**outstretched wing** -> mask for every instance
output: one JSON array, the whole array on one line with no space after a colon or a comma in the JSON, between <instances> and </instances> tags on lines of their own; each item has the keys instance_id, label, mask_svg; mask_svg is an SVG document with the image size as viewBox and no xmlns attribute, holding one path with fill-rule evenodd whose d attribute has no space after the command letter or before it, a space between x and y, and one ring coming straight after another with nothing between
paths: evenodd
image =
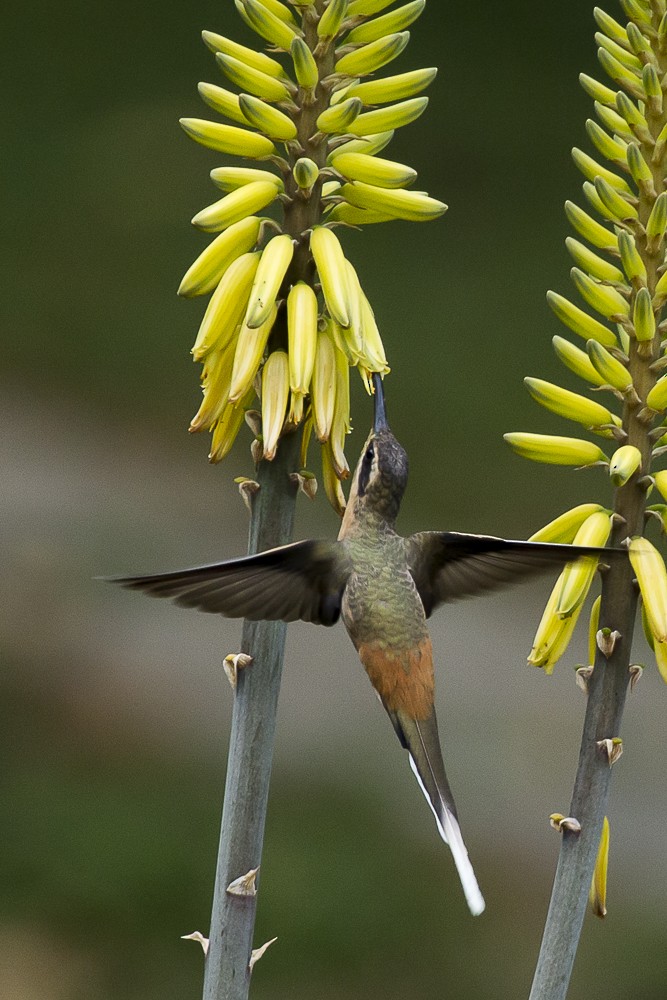
<instances>
[{"instance_id":1,"label":"outstretched wing","mask_svg":"<svg viewBox=\"0 0 667 1000\"><path fill-rule=\"evenodd\" d=\"M154 596L174 599L176 604L226 616L259 620L305 621L331 626L339 619L342 594L349 574L346 557L338 544L308 540L278 547L258 554L221 563L158 575L108 578L110 582Z\"/></svg>"},{"instance_id":2,"label":"outstretched wing","mask_svg":"<svg viewBox=\"0 0 667 1000\"><path fill-rule=\"evenodd\" d=\"M476 535L453 532L421 532L406 538L408 563L428 617L439 604L513 584L553 568L559 568L581 556L592 555L610 557L626 554L624 550L582 547L563 544L510 540L484 535Z\"/></svg>"}]
</instances>

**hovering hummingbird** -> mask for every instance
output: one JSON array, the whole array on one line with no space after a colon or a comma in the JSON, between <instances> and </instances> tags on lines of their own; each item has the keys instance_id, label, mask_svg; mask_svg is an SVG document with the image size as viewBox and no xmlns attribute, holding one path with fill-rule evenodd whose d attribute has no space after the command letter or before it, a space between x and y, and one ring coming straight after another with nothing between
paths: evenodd
<instances>
[{"instance_id":1,"label":"hovering hummingbird","mask_svg":"<svg viewBox=\"0 0 667 1000\"><path fill-rule=\"evenodd\" d=\"M305 621L332 627L340 616L403 747L409 752L410 765L433 812L441 837L450 847L468 905L475 916L486 907L461 834L455 804L444 767L435 712L433 650L426 622L436 607L448 601L481 593L570 562L579 556L611 551L570 545L508 540L491 536L426 530L403 538L394 527L408 479L408 457L388 426L381 377L374 375L374 423L357 465L337 542L307 540L285 545L251 556L182 571L150 576L115 578L113 582L159 597L175 598L176 604L226 616L262 620Z\"/></svg>"}]
</instances>

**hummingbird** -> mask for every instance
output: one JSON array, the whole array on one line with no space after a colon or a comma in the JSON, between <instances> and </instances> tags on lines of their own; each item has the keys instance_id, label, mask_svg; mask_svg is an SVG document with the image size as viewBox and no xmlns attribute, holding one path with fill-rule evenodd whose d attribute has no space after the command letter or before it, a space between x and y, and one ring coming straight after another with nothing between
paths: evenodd
<instances>
[{"instance_id":1,"label":"hummingbird","mask_svg":"<svg viewBox=\"0 0 667 1000\"><path fill-rule=\"evenodd\" d=\"M442 603L490 591L573 561L576 557L613 551L565 544L509 540L493 536L445 531L422 531L404 538L394 530L408 478L408 457L388 425L381 376L374 375L374 423L358 460L337 541L303 540L230 561L157 575L114 578L111 582L158 597L173 598L178 605L221 615L256 620L304 621L331 627L341 618L372 684L389 717L423 793L434 814L440 836L449 845L470 911L477 916L486 907L461 833L456 807L444 766L434 705L434 658L427 620Z\"/></svg>"}]
</instances>

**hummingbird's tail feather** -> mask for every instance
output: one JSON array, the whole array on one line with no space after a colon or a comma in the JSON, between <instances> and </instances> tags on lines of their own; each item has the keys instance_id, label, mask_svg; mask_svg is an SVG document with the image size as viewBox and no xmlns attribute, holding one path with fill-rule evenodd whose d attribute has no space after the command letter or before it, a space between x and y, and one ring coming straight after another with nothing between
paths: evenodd
<instances>
[{"instance_id":1,"label":"hummingbird's tail feather","mask_svg":"<svg viewBox=\"0 0 667 1000\"><path fill-rule=\"evenodd\" d=\"M440 748L435 710L431 714L426 720L414 720L402 712L391 713L394 724L409 752L410 764L424 795L434 814L441 837L449 845L469 908L473 915L480 915L486 906L464 843L457 818L455 805L445 771Z\"/></svg>"}]
</instances>

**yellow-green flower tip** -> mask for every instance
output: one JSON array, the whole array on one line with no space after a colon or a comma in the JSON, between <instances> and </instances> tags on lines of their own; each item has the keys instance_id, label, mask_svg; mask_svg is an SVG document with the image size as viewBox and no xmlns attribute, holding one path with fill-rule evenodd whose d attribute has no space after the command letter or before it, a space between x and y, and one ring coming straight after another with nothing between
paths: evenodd
<instances>
[{"instance_id":1,"label":"yellow-green flower tip","mask_svg":"<svg viewBox=\"0 0 667 1000\"><path fill-rule=\"evenodd\" d=\"M609 468L609 473L613 484L617 487L625 485L628 481L641 467L641 454L638 448L632 445L623 445L615 451L610 461Z\"/></svg>"},{"instance_id":2,"label":"yellow-green flower tip","mask_svg":"<svg viewBox=\"0 0 667 1000\"><path fill-rule=\"evenodd\" d=\"M584 466L607 461L604 452L594 443L581 439L524 432L512 432L504 435L504 439L516 453L533 461L550 464Z\"/></svg>"},{"instance_id":3,"label":"yellow-green flower tip","mask_svg":"<svg viewBox=\"0 0 667 1000\"><path fill-rule=\"evenodd\" d=\"M278 443L285 419L289 394L289 365L287 352L281 351L273 351L269 356L264 366L262 376L262 423L264 458L270 461L275 457Z\"/></svg>"}]
</instances>

